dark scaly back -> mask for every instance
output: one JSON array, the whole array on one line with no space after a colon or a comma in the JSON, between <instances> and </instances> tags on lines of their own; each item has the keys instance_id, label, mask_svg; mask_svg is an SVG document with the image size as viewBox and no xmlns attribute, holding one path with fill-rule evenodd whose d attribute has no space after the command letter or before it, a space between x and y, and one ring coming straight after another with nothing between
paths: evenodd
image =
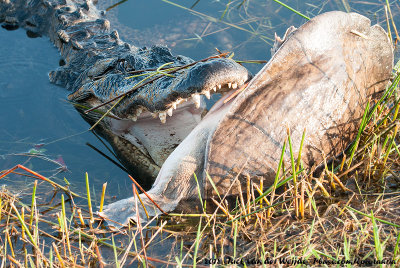
<instances>
[{"instance_id":1,"label":"dark scaly back","mask_svg":"<svg viewBox=\"0 0 400 268\"><path fill-rule=\"evenodd\" d=\"M100 65L95 63L102 59L113 58L117 55L137 49L121 41L116 31L111 31L109 21L103 18L104 12L97 10L91 0L82 1L80 0L33 0L29 1L21 0L0 0L0 21L4 22L3 27L7 29L15 29L19 27L26 28L29 36L42 35L47 35L60 51L65 64L56 70L51 72L49 76L52 82L74 91L77 86L81 85L89 78L88 73L93 76L101 75L101 73L109 69L110 65L117 64L117 60L106 60Z\"/></svg>"}]
</instances>

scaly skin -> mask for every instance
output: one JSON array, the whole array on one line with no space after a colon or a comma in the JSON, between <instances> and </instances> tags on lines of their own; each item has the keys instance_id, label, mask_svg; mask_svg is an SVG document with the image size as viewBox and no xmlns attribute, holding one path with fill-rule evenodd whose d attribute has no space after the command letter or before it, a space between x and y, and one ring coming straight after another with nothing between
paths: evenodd
<instances>
[{"instance_id":1,"label":"scaly skin","mask_svg":"<svg viewBox=\"0 0 400 268\"><path fill-rule=\"evenodd\" d=\"M287 129L290 129L293 152L297 157L304 128L306 132L301 157L302 165L306 170L321 163L324 157L333 157L345 150L356 134L367 102L379 98L390 78L393 66L393 51L391 43L385 31L378 25L371 26L369 19L356 13L336 12L322 14L312 19L294 31L289 30L284 40L271 59L249 84L246 90L229 103L217 102L201 122L173 152L164 163L153 186L147 193L164 211L177 210L181 212L191 212L196 205L201 207L198 197L199 187L203 200L209 200L217 195L215 188L221 196L237 196L242 189L246 189L247 179L243 174L248 174L257 186L262 178L265 190L273 185L283 146L287 137ZM142 219L146 217L140 206L137 212L133 206L135 202L134 197L116 202L105 207L102 215L126 225L128 218L136 218L138 212ZM156 216L160 212L145 195L141 195L141 199L151 214ZM289 146L286 142L285 163L291 163ZM197 176L197 181L193 177L194 172Z\"/></svg>"},{"instance_id":2,"label":"scaly skin","mask_svg":"<svg viewBox=\"0 0 400 268\"><path fill-rule=\"evenodd\" d=\"M191 58L172 55L169 49L163 46L155 46L148 48L137 48L120 40L118 32L111 30L109 21L103 18L105 13L96 9L91 0L0 0L0 21L6 29L13 30L19 27L27 29L29 36L47 35L60 51L64 65L49 73L50 81L71 91L68 99L89 108L105 102L130 90L146 76L129 77L129 72L137 70L156 69L168 63L168 68L186 65L193 62ZM143 137L131 137L127 138L123 135L130 129L121 129L121 125L131 127L132 122L140 118L140 114L151 114L155 117L159 117L162 123L173 119L167 119L167 114L171 115L182 101L190 99L200 106L200 93L208 96L222 85L222 91L230 83L234 85L245 83L252 76L245 68L229 59L220 58L199 63L175 73L171 76L163 76L155 81L140 88L125 97L112 111L111 115L119 120L106 119L95 130L108 140L125 166L136 176L146 180L155 178L164 160L200 120L201 111L190 120L187 114L183 123L188 125L181 128L176 136L169 125L161 125L160 121L153 123L158 125L160 131L176 137L169 143L166 138L159 150L152 147L152 142ZM98 113L91 113L87 115L81 114L92 125L99 117ZM114 133L113 128L114 124L118 124L118 134ZM105 111L112 106L107 105L100 110Z\"/></svg>"}]
</instances>

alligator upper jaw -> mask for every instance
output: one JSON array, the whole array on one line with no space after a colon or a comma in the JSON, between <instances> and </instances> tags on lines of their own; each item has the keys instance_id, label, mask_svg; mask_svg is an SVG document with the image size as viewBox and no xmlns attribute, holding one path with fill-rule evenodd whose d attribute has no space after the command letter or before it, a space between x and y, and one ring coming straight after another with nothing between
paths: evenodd
<instances>
[{"instance_id":1,"label":"alligator upper jaw","mask_svg":"<svg viewBox=\"0 0 400 268\"><path fill-rule=\"evenodd\" d=\"M172 76L163 75L152 83L146 84L127 96L112 110L113 118L107 118L96 128L97 132L105 138L111 144L119 159L125 166L129 166L129 171L134 175L151 181L155 179L163 163L172 152L192 131L200 122L206 113L205 100L215 93L223 93L235 89L250 79L251 75L246 69L232 60L219 58L205 62L201 62L177 72L171 73ZM79 90L68 97L73 100L80 102L90 107L103 103L130 90L136 84L146 76L140 76L129 78L123 75L114 74L86 84ZM98 121L99 114L91 113L83 116L91 125Z\"/></svg>"},{"instance_id":2,"label":"alligator upper jaw","mask_svg":"<svg viewBox=\"0 0 400 268\"><path fill-rule=\"evenodd\" d=\"M172 78L165 75L152 86L161 89L160 94L155 95L154 98L146 99L147 106L145 108L151 112L157 114L162 123L166 123L167 115L171 116L178 105L186 101L190 101L194 103L196 108L200 108L202 94L205 98L210 99L211 95L215 93L223 93L241 86L246 82L250 80L252 76L245 68L229 59L215 59L210 61L198 63L192 67L175 74ZM126 107L127 111L135 109L134 105L132 102Z\"/></svg>"},{"instance_id":3,"label":"alligator upper jaw","mask_svg":"<svg viewBox=\"0 0 400 268\"><path fill-rule=\"evenodd\" d=\"M167 73L167 70L160 73L153 71L144 72L137 75L110 74L105 76L98 80L86 83L68 97L70 100L78 102L85 102L89 99L96 100L92 103L103 103L115 98L120 95L127 94L115 107L112 112L118 117L124 119L126 118L135 120L142 112L148 111L160 118L161 122L165 123L168 114L171 116L178 105L186 100L192 100L198 108L200 105L200 96L203 95L208 99L214 93L220 93L239 86L250 80L252 76L247 69L230 59L222 58L217 58L205 62L201 62L175 72ZM179 68L182 63L176 62L167 66L173 68ZM133 89L139 85L142 85L134 90ZM160 62L163 63L164 65L168 62Z\"/></svg>"}]
</instances>

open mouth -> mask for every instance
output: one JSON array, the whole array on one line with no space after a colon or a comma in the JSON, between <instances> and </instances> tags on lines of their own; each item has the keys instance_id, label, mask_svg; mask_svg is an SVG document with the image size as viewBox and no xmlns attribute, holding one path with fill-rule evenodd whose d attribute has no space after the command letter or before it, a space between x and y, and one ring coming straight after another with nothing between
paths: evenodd
<instances>
[{"instance_id":1,"label":"open mouth","mask_svg":"<svg viewBox=\"0 0 400 268\"><path fill-rule=\"evenodd\" d=\"M243 67L232 60L223 58L219 58L205 62L201 62L190 67L174 72L170 75L162 75L151 83L145 84L122 99L111 111L112 118L105 118L97 131L101 135L106 138L116 151L121 162L126 166L131 166L135 175L154 179L162 165L170 154L200 122L203 116L207 113L206 106L206 99L210 99L213 94L222 94L236 89L252 78L251 74ZM87 83L77 91L68 96L73 101L83 103L87 106L94 107L129 91L147 75L133 76L128 79L126 75L116 74L110 74L98 80ZM85 117L92 124L98 119L99 115L89 115ZM111 103L101 109L109 110ZM149 71L148 76L154 74Z\"/></svg>"},{"instance_id":2,"label":"open mouth","mask_svg":"<svg viewBox=\"0 0 400 268\"><path fill-rule=\"evenodd\" d=\"M151 83L145 85L144 80L154 77L154 72L148 72L135 76L130 76L119 74L109 74L98 80L87 83L75 92L69 95L69 99L76 102L86 102L91 99L90 105L93 106L95 102L100 103L104 103L114 98L123 94L130 93L116 105L112 111L114 115L122 119L127 118L135 119L144 111L148 111L155 114L160 118L161 122L165 122L167 115L171 115L178 105L186 101L190 100L194 103L196 107L200 107L200 96L203 95L208 99L212 94L226 92L232 88L234 89L248 81L252 77L248 70L230 59L218 58L205 62L201 62L192 66L167 75L161 75ZM142 83L144 85L131 92L132 88ZM175 67L172 63L171 67Z\"/></svg>"},{"instance_id":3,"label":"open mouth","mask_svg":"<svg viewBox=\"0 0 400 268\"><path fill-rule=\"evenodd\" d=\"M130 114L126 117L134 121L141 119L146 118L146 112L151 114L153 118L160 118L161 123L165 124L168 117L172 117L175 111L179 111L180 106L188 106L187 102L192 103L197 109L204 108L205 103L202 99L202 96L209 100L213 94L217 93L224 94L229 91L236 89L241 86L244 85L245 81L241 80L237 82L229 82L225 84L219 84L215 86L211 89L206 89L199 93L194 93L187 98L179 97L168 105L166 110L158 112L150 112L144 107L139 106ZM202 115L205 114L203 109Z\"/></svg>"}]
</instances>

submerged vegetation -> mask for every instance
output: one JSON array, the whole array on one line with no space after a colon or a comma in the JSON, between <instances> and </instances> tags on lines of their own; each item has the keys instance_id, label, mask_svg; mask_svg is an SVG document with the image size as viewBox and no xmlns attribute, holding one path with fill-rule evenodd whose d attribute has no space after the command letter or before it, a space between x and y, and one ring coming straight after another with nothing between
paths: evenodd
<instances>
[{"instance_id":1,"label":"submerged vegetation","mask_svg":"<svg viewBox=\"0 0 400 268\"><path fill-rule=\"evenodd\" d=\"M357 137L347 151L336 159L326 159L321 171L304 170L300 160L302 144L292 144L289 129L273 187L265 187L259 178L242 177L247 181L247 186L234 202L228 202L227 193L219 193L211 200L203 200L197 214L171 214L135 224L123 229L111 228L93 212L114 198L107 195L107 183L102 188L92 185L87 174L85 178L86 190L72 191L73 187L64 177L64 183L54 177L45 177L22 164L1 173L0 178L7 177L7 183L17 183L24 175L28 179L20 184L21 193L12 192L3 186L0 193L0 245L1 267L11 266L18 267L93 267L110 265L121 267L136 264L152 267L161 266L185 266L204 267L236 264L241 266L264 265L286 266L290 265L347 266L347 267L373 265L397 267L400 262L400 181L399 118L400 98L399 94L400 62L396 62L392 81L379 101L367 105ZM400 10L397 2L392 6L388 1L381 3L377 0L385 15L387 31L397 45L398 35L394 19ZM229 1L221 16L220 21L234 8L243 8L250 0L238 1ZM283 160L285 146L290 152L290 163ZM348 1L337 1L349 12L350 8ZM136 186L132 184L132 195L139 196ZM41 151L31 151L30 156L41 156ZM294 148L300 148L299 155L293 155ZM141 206L140 198L132 205ZM215 211L210 213L210 207L216 207ZM207 178L213 184L212 177ZM19 173L20 168L26 173ZM275 8L283 8L277 4Z\"/></svg>"}]
</instances>

